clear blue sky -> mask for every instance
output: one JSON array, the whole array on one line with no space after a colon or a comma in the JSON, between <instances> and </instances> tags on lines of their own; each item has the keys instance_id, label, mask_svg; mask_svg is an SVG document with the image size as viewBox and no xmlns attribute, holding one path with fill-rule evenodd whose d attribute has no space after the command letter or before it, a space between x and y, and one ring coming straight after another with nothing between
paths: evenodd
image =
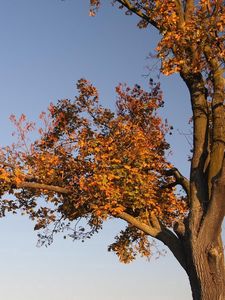
<instances>
[{"instance_id":1,"label":"clear blue sky","mask_svg":"<svg viewBox=\"0 0 225 300\"><path fill-rule=\"evenodd\" d=\"M137 83L146 85L146 80L142 75L147 73L146 66L151 63L146 58L149 52L154 50L158 37L154 29L140 30L136 27L136 16L127 17L120 11L110 5L110 1L104 1L104 7L95 18L88 17L88 0L19 0L1 0L0 5L0 37L1 41L0 54L0 99L1 103L0 134L0 143L4 145L12 141L10 134L12 130L8 118L11 113L18 115L24 113L35 120L41 111L45 110L49 103L61 98L72 98L76 94L75 83L79 78L84 77L90 80L99 88L103 104L112 107L115 99L114 87L120 82ZM143 299L166 300L191 300L191 295L187 277L173 257L169 254L157 260L153 257L150 262L140 259L129 265L123 265L119 263L116 256L107 252L107 245L113 240L113 236L121 227L123 223L110 222L105 227L104 231L92 240L85 243L77 243L57 237L54 244L47 248L36 248L37 235L33 231L33 224L25 218L18 216L0 219L0 265L1 299L8 300L90 300L130 300ZM166 106L162 113L174 127L174 135L170 138L173 148L173 155L172 159L184 174L188 174L188 165L186 161L188 150L188 142L178 133L176 129L186 132L188 119L191 116L187 91L178 76L168 78L161 78L165 96Z\"/></svg>"}]
</instances>

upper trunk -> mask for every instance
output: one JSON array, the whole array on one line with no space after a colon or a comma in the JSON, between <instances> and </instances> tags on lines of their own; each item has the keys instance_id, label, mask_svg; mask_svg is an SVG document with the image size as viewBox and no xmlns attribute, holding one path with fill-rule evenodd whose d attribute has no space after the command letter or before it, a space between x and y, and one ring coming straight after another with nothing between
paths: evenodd
<instances>
[{"instance_id":1,"label":"upper trunk","mask_svg":"<svg viewBox=\"0 0 225 300\"><path fill-rule=\"evenodd\" d=\"M182 73L181 75L187 85L190 93L193 115L193 156L191 165L189 198L190 208L190 213L186 223L186 231L183 240L183 245L186 261L186 271L189 277L194 300L221 300L225 299L225 272L223 246L221 236L221 228L225 210L225 161L224 156L225 134L225 125L224 121L225 117L224 100L224 82L221 78L221 72L214 71L213 67L217 67L216 62L212 61L212 70L214 77L214 93L211 104L207 100L207 95L204 80L201 74Z\"/></svg>"}]
</instances>

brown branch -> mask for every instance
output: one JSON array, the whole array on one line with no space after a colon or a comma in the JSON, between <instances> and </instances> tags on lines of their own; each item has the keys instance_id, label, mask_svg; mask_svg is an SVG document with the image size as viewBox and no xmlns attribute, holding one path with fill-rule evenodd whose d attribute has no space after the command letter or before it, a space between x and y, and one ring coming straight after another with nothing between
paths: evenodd
<instances>
[{"instance_id":1,"label":"brown branch","mask_svg":"<svg viewBox=\"0 0 225 300\"><path fill-rule=\"evenodd\" d=\"M187 267L186 264L185 254L182 241L178 238L176 236L173 232L166 228L163 228L165 229L161 232L159 234L156 238L165 244L171 251L177 260L184 269L185 271Z\"/></svg>"},{"instance_id":2,"label":"brown branch","mask_svg":"<svg viewBox=\"0 0 225 300\"><path fill-rule=\"evenodd\" d=\"M205 46L204 53L211 70L213 78L214 90L212 98L212 142L210 159L209 166L208 177L209 203L201 230L205 233L207 229L207 236L213 240L216 239L220 232L225 213L225 121L225 112L224 99L225 95L224 91L225 83L223 76L223 71L217 58L213 55L212 50L209 46Z\"/></svg>"},{"instance_id":3,"label":"brown branch","mask_svg":"<svg viewBox=\"0 0 225 300\"><path fill-rule=\"evenodd\" d=\"M189 90L190 94L193 116L193 155L191 163L190 188L190 208L191 212L190 217L190 226L197 235L201 221L202 216L204 212L204 207L208 200L208 191L206 183L206 177L204 173L205 163L207 159L208 155L209 141L208 139L209 135L209 112L206 93L205 84L201 73L193 73L187 70L187 72L182 71L181 76L185 82Z\"/></svg>"},{"instance_id":4,"label":"brown branch","mask_svg":"<svg viewBox=\"0 0 225 300\"><path fill-rule=\"evenodd\" d=\"M181 174L177 168L173 168L171 169L167 171L166 170L166 175L170 176L174 176L174 177L176 181L173 183L171 183L171 186L181 185L187 194L188 197L190 192L190 187L189 180Z\"/></svg>"},{"instance_id":5,"label":"brown branch","mask_svg":"<svg viewBox=\"0 0 225 300\"><path fill-rule=\"evenodd\" d=\"M202 225L201 229L203 233L207 233L207 236L210 241L210 242L216 240L218 236L220 233L222 224L225 214L225 157L223 163L221 170L217 177L214 181L212 189L212 198L209 204L208 210Z\"/></svg>"},{"instance_id":6,"label":"brown branch","mask_svg":"<svg viewBox=\"0 0 225 300\"><path fill-rule=\"evenodd\" d=\"M178 22L180 29L184 23L184 16L183 5L181 1L182 0L175 0L177 14L179 17L179 24Z\"/></svg>"},{"instance_id":7,"label":"brown branch","mask_svg":"<svg viewBox=\"0 0 225 300\"><path fill-rule=\"evenodd\" d=\"M64 194L68 194L72 192L69 189L57 186L44 184L32 182L25 182L27 181L15 184L16 188L21 188L38 189L52 191L58 193Z\"/></svg>"},{"instance_id":8,"label":"brown branch","mask_svg":"<svg viewBox=\"0 0 225 300\"><path fill-rule=\"evenodd\" d=\"M181 240L179 240L173 232L166 228L161 225L156 216L152 215L150 219L151 223L150 225L143 223L136 218L132 216L125 212L120 213L116 216L124 220L133 226L144 232L146 234L159 240L165 244L171 251L174 255L183 268L186 269L186 262L184 256L182 244Z\"/></svg>"},{"instance_id":9,"label":"brown branch","mask_svg":"<svg viewBox=\"0 0 225 300\"><path fill-rule=\"evenodd\" d=\"M207 45L204 49L204 53L211 70L213 78L214 92L212 98L212 119L213 123L212 136L212 147L209 166L208 180L209 190L209 199L211 195L211 189L213 182L213 178L218 175L222 165L224 157L225 143L225 110L224 101L225 95L224 91L225 83L224 76L223 78L224 69L221 68L220 63L217 58L213 54L212 49Z\"/></svg>"},{"instance_id":10,"label":"brown branch","mask_svg":"<svg viewBox=\"0 0 225 300\"><path fill-rule=\"evenodd\" d=\"M146 234L159 240L165 244L172 252L179 262L184 269L186 268L186 265L183 253L182 244L180 240L169 230L160 224L156 216L152 214L150 218L150 223L148 225L140 221L134 217L125 212L122 212L115 217L117 217L124 220L133 226L144 232ZM22 182L17 184L16 183L16 188L21 188L38 189L52 191L57 193L66 194L73 193L69 189L57 186L38 183L32 182Z\"/></svg>"},{"instance_id":11,"label":"brown branch","mask_svg":"<svg viewBox=\"0 0 225 300\"><path fill-rule=\"evenodd\" d=\"M115 1L121 4L125 7L130 11L137 15L138 16L142 19L146 21L150 24L154 26L155 28L159 29L157 23L148 16L145 14L139 9L138 9L129 2L131 1L125 0L117 0Z\"/></svg>"},{"instance_id":12,"label":"brown branch","mask_svg":"<svg viewBox=\"0 0 225 300\"><path fill-rule=\"evenodd\" d=\"M160 225L155 223L154 225L155 225L154 227L150 225L143 223L134 217L129 214L125 212L122 212L117 215L116 216L126 221L135 227L139 229L148 235L149 235L156 238L157 235L161 232L161 228Z\"/></svg>"},{"instance_id":13,"label":"brown branch","mask_svg":"<svg viewBox=\"0 0 225 300\"><path fill-rule=\"evenodd\" d=\"M174 231L179 238L183 239L185 235L186 231L185 220L181 221L182 220L175 222L173 228Z\"/></svg>"},{"instance_id":14,"label":"brown branch","mask_svg":"<svg viewBox=\"0 0 225 300\"><path fill-rule=\"evenodd\" d=\"M185 21L189 21L192 14L193 14L194 8L194 0L186 0L185 9Z\"/></svg>"}]
</instances>

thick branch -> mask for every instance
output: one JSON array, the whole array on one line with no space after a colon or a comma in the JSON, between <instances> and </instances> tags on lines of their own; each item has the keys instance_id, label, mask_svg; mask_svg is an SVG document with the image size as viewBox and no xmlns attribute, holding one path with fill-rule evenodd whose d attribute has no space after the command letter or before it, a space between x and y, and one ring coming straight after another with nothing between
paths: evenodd
<instances>
[{"instance_id":1,"label":"thick branch","mask_svg":"<svg viewBox=\"0 0 225 300\"><path fill-rule=\"evenodd\" d=\"M165 228L161 225L156 217L152 215L150 219L150 224L148 225L140 221L134 217L125 212L123 212L115 216L122 219L144 232L146 234L159 240L165 244L170 249L181 265L185 270L186 266L184 256L183 254L181 241L169 230ZM39 183L31 182L23 182L16 184L16 188L23 188L38 189L52 191L57 193L66 194L72 193L69 189L57 186L43 184Z\"/></svg>"},{"instance_id":2,"label":"thick branch","mask_svg":"<svg viewBox=\"0 0 225 300\"><path fill-rule=\"evenodd\" d=\"M179 23L178 23L180 28L181 28L184 22L184 15L183 6L181 0L175 0L176 6L177 15L179 16Z\"/></svg>"},{"instance_id":3,"label":"thick branch","mask_svg":"<svg viewBox=\"0 0 225 300\"><path fill-rule=\"evenodd\" d=\"M209 142L208 138L209 122L209 116L207 98L205 86L203 78L201 73L196 73L194 74L190 72L182 72L181 75L186 84L188 88L190 93L193 115L193 155L191 164L190 187L190 207L191 211L190 222L191 231L195 234L198 232L201 221L202 216L206 205L208 201L208 193L206 177L204 173L205 165L206 160L208 156L208 150Z\"/></svg>"},{"instance_id":4,"label":"thick branch","mask_svg":"<svg viewBox=\"0 0 225 300\"><path fill-rule=\"evenodd\" d=\"M186 270L186 261L184 253L183 245L181 240L176 237L173 232L166 228L164 228L162 232L160 232L156 238L165 244L171 251L182 267Z\"/></svg>"},{"instance_id":5,"label":"thick branch","mask_svg":"<svg viewBox=\"0 0 225 300\"><path fill-rule=\"evenodd\" d=\"M121 4L125 7L130 11L137 15L138 16L142 19L146 21L150 24L154 26L154 27L158 29L158 26L156 22L148 16L142 12L142 11L131 4L130 1L126 0L116 0L117 2Z\"/></svg>"},{"instance_id":6,"label":"thick branch","mask_svg":"<svg viewBox=\"0 0 225 300\"><path fill-rule=\"evenodd\" d=\"M152 225L148 225L144 223L143 223L134 217L124 212L121 213L116 216L126 221L133 226L134 226L142 231L148 235L157 239L164 243L172 252L183 268L186 269L186 264L182 247L182 244L180 240L168 229L163 227L155 216L152 216L152 220L151 221Z\"/></svg>"},{"instance_id":7,"label":"thick branch","mask_svg":"<svg viewBox=\"0 0 225 300\"><path fill-rule=\"evenodd\" d=\"M186 22L189 21L191 16L192 16L194 9L194 0L186 0L185 9L185 18Z\"/></svg>"},{"instance_id":8,"label":"thick branch","mask_svg":"<svg viewBox=\"0 0 225 300\"><path fill-rule=\"evenodd\" d=\"M221 230L222 223L225 215L225 159L224 157L223 165L217 177L214 181L212 189L212 198L210 202L208 210L201 229L203 233L207 233L207 236L209 240L210 238L210 242L216 240L219 234L220 234Z\"/></svg>"},{"instance_id":9,"label":"thick branch","mask_svg":"<svg viewBox=\"0 0 225 300\"><path fill-rule=\"evenodd\" d=\"M139 229L148 235L149 235L156 238L159 233L161 232L161 228L160 225L154 227L143 223L134 217L129 214L125 212L121 212L121 213L117 215L120 218L126 221L135 227Z\"/></svg>"},{"instance_id":10,"label":"thick branch","mask_svg":"<svg viewBox=\"0 0 225 300\"><path fill-rule=\"evenodd\" d=\"M208 179L209 191L209 198L211 195L211 189L213 182L214 177L218 175L222 165L224 157L225 143L225 110L224 101L225 95L224 91L225 83L223 75L224 71L221 67L220 63L216 57L214 57L212 50L209 46L205 46L205 55L211 70L213 78L214 92L212 98L212 119L213 123L212 136L212 146L210 159Z\"/></svg>"},{"instance_id":11,"label":"thick branch","mask_svg":"<svg viewBox=\"0 0 225 300\"><path fill-rule=\"evenodd\" d=\"M180 73L183 79L187 85L190 93L193 114L194 138L194 151L192 161L192 169L198 169L202 172L204 168L204 161L207 157L208 141L208 126L209 116L208 105L206 97L206 91L204 81L201 73L195 73L197 74L189 73Z\"/></svg>"}]
</instances>

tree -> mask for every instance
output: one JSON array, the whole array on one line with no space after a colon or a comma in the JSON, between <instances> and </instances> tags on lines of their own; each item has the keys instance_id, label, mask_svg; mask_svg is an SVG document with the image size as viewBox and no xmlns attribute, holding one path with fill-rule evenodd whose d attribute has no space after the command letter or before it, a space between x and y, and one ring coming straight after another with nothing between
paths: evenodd
<instances>
[{"instance_id":1,"label":"tree","mask_svg":"<svg viewBox=\"0 0 225 300\"><path fill-rule=\"evenodd\" d=\"M117 114L98 105L98 92L90 83L83 79L78 82L79 94L75 101L63 100L49 107L49 116L41 114L46 128L40 130L40 138L28 147L26 140L26 132L33 128L33 124L26 121L24 116L17 120L12 116L19 133L19 143L1 150L1 194L10 193L16 196L16 200L3 199L1 203L2 215L8 210L22 209L37 221L35 229L45 228L50 223L56 224L52 232L63 230L62 220L77 221L85 218L88 228L82 222L75 227L73 238L88 238L100 230L104 221L111 217L120 218L127 222L127 228L121 232L109 249L115 251L123 262L129 262L139 253L143 256L151 255L151 247L147 236L154 237L167 245L188 275L192 289L193 299L213 299L220 300L225 298L225 270L221 228L225 211L225 166L224 151L225 135L224 80L223 76L225 51L224 46L225 2L220 0L183 1L177 0L155 1L147 0L114 0L120 9L125 9L127 14L135 14L140 17L139 28L154 26L162 36L157 48L158 57L161 61L161 72L167 75L178 72L188 88L193 115L193 152L189 179L185 178L178 170L168 162L166 152L169 146L166 142L165 135L171 128L158 117L157 110L163 103L159 85L150 81L150 92L145 92L139 85L132 88L125 86L118 86ZM91 0L90 15L94 15L100 6L100 0ZM179 196L174 188L180 184L184 192ZM37 200L42 195L46 201L39 205Z\"/></svg>"}]
</instances>

